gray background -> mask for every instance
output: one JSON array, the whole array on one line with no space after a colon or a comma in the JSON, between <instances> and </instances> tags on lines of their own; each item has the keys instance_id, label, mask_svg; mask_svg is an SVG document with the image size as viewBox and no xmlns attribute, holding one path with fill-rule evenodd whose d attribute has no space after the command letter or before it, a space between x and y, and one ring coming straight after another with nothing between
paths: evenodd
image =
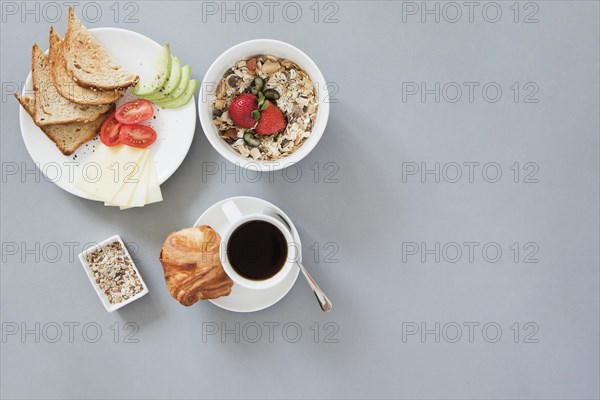
<instances>
[{"instance_id":1,"label":"gray background","mask_svg":"<svg viewBox=\"0 0 600 400\"><path fill-rule=\"evenodd\" d=\"M14 326L34 330L39 322L39 344L34 334L6 336L1 344L1 397L204 398L599 398L599 241L598 184L599 35L597 2L535 1L537 23L522 23L535 8L522 9L516 24L510 2L499 2L503 17L494 24L483 19L481 1L470 23L466 7L457 23L403 14L402 2L337 1L334 6L321 4L317 23L310 3L299 3L303 18L294 24L282 17L283 3L279 3L271 23L265 5L261 20L253 24L251 9L236 22L231 14L223 24L220 13L203 17L202 2L135 2L114 21L114 2L98 3L103 17L94 24L94 9L89 9L87 26L118 26L140 32L161 43L170 41L174 53L191 66L200 80L211 62L228 47L247 39L264 37L285 40L305 50L318 64L327 80L338 87L325 136L313 152L299 166L303 176L294 183L295 170L250 182L245 175L203 176L203 167L233 168L210 147L198 123L192 148L179 170L162 186L165 202L125 213L72 196L33 174L4 176L2 184L2 221L1 316L4 333ZM323 315L302 278L283 301L265 311L249 314L230 313L205 302L186 309L170 298L157 257L166 233L188 226L212 203L233 195L253 195L272 201L294 218L304 242L306 265L334 302L334 311ZM20 136L17 104L7 92L13 82L23 82L29 69L30 46L35 40L45 48L52 12L39 2L41 17L3 14L1 46L2 83L1 152L4 171L16 165L20 172L34 167ZM75 242L75 254L88 242L101 240L116 233L138 250L135 257L151 294L113 314L105 313L78 261L70 259L67 242ZM449 83L480 82L472 103L465 92L459 102L412 96L402 102L403 82ZM403 183L402 171L415 163L436 164L480 162L471 184L464 166L462 180L451 184L451 170L436 183L433 176L407 176ZM457 263L451 250L439 261L402 252L408 242L424 243L428 248L453 242L479 242L471 263L465 250ZM227 329L248 326L237 344L234 335L202 337L203 329L224 323ZM482 85L497 81L504 93L494 104L481 97ZM498 242L503 256L495 263L484 260L480 249L488 242ZM494 184L482 178L481 165L498 162L503 176ZM103 329L97 343L86 342L82 327L91 321ZM423 324L430 330L440 323L440 335L406 335L408 328ZM127 321L138 325L137 343L123 343ZM523 103L527 81L537 83L536 103ZM538 246L537 263L523 263L528 241ZM536 183L524 183L524 164L537 164ZM294 344L295 329L282 333L283 324L292 322L301 327L303 336ZM325 180L327 162L335 163L337 184ZM62 337L53 344L53 322L62 326ZM270 344L266 323L280 323ZM336 255L326 260L329 241L340 247ZM509 87L516 81L522 89L517 103ZM522 171L516 184L510 166L517 161ZM516 262L509 247L516 241L522 249ZM503 329L497 342L494 328L481 332L488 322ZM67 8L60 4L63 14L56 26L63 32ZM336 23L323 23L337 4ZM77 323L71 344L66 323ZM124 23L125 15L134 11L138 22ZM254 344L255 325L262 326L262 337ZM456 324L462 327L462 336L453 344ZM469 341L467 322L478 323ZM17 243L17 255L7 254L5 248ZM116 322L120 335L116 344L112 327ZM514 323L519 323L519 338L515 344ZM315 181L313 164L317 163L321 174ZM322 250L315 261L313 242ZM453 9L445 8L447 20L454 17ZM320 333L315 344L315 322Z\"/></svg>"}]
</instances>

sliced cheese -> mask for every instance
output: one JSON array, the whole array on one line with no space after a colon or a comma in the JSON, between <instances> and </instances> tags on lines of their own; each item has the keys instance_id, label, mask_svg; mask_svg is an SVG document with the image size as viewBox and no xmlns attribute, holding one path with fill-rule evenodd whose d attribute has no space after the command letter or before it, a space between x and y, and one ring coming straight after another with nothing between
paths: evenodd
<instances>
[{"instance_id":1,"label":"sliced cheese","mask_svg":"<svg viewBox=\"0 0 600 400\"><path fill-rule=\"evenodd\" d=\"M148 184L146 198L146 204L149 204L162 201L163 199L158 178L155 163L151 154L148 158L148 164L147 169L148 175Z\"/></svg>"},{"instance_id":2,"label":"sliced cheese","mask_svg":"<svg viewBox=\"0 0 600 400\"><path fill-rule=\"evenodd\" d=\"M151 151L149 151L144 163L144 167L136 187L134 191L126 205L121 205L120 208L121 210L134 207L143 207L146 203L146 197L148 185L149 174L148 170L150 165L153 161L151 155Z\"/></svg>"},{"instance_id":3,"label":"sliced cheese","mask_svg":"<svg viewBox=\"0 0 600 400\"><path fill-rule=\"evenodd\" d=\"M143 207L146 203L147 184L148 176L146 172L142 178L141 178L139 183L133 195L130 200L126 206L120 206L121 210L134 207Z\"/></svg>"},{"instance_id":4,"label":"sliced cheese","mask_svg":"<svg viewBox=\"0 0 600 400\"><path fill-rule=\"evenodd\" d=\"M90 158L83 166L81 171L81 175L75 184L78 188L93 197L106 202L110 202L119 192L128 178L132 171L132 166L139 165L143 157L148 155L146 150L124 145L118 145L111 148L100 143L96 148L94 153Z\"/></svg>"},{"instance_id":5,"label":"sliced cheese","mask_svg":"<svg viewBox=\"0 0 600 400\"><path fill-rule=\"evenodd\" d=\"M145 170L150 152L149 150L146 150L142 159L136 167L137 168L131 170L128 178L119 191L108 203L112 205L123 207L130 207L136 193L141 189L142 193L142 199L139 206L143 206L145 199L145 195L147 184L147 174Z\"/></svg>"}]
</instances>

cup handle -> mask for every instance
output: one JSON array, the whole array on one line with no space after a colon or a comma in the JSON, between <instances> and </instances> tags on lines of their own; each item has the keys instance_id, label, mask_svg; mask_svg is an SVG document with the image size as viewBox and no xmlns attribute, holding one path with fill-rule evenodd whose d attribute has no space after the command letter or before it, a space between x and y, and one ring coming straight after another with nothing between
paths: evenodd
<instances>
[{"instance_id":1,"label":"cup handle","mask_svg":"<svg viewBox=\"0 0 600 400\"><path fill-rule=\"evenodd\" d=\"M233 224L240 220L244 216L238 207L232 199L222 205L221 209L223 213L228 220L230 224Z\"/></svg>"}]
</instances>

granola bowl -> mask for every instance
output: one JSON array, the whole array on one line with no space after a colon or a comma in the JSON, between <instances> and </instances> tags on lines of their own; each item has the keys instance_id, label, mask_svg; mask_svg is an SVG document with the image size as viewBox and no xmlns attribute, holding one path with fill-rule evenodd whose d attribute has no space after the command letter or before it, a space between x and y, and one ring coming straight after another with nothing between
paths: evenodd
<instances>
[{"instance_id":1,"label":"granola bowl","mask_svg":"<svg viewBox=\"0 0 600 400\"><path fill-rule=\"evenodd\" d=\"M203 80L199 105L199 117L204 132L212 146L226 159L243 168L259 171L271 171L285 168L298 162L308 155L319 141L325 129L329 113L328 92L326 82L318 67L310 57L296 47L281 41L266 39L257 39L244 42L234 46L219 56L209 68ZM233 122L229 114L231 104L240 94L256 94L258 107L255 126L244 128ZM273 134L261 133L261 112L273 104L283 115L283 127Z\"/></svg>"},{"instance_id":2,"label":"granola bowl","mask_svg":"<svg viewBox=\"0 0 600 400\"><path fill-rule=\"evenodd\" d=\"M112 312L146 295L149 291L123 241L119 235L114 235L99 243L92 245L79 254L79 259L83 266L86 274L105 308L108 312Z\"/></svg>"}]
</instances>

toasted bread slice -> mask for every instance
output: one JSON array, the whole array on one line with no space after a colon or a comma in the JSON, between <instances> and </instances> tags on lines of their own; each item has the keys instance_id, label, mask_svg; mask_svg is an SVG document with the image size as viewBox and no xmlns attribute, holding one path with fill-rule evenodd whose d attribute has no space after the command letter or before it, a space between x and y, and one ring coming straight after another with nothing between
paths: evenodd
<instances>
[{"instance_id":1,"label":"toasted bread slice","mask_svg":"<svg viewBox=\"0 0 600 400\"><path fill-rule=\"evenodd\" d=\"M93 121L110 109L110 105L92 106L86 106L73 103L61 96L52 82L48 57L43 53L37 44L34 44L32 51L32 78L35 97L35 114L34 121L39 126L62 124L73 122L82 122Z\"/></svg>"},{"instance_id":2,"label":"toasted bread slice","mask_svg":"<svg viewBox=\"0 0 600 400\"><path fill-rule=\"evenodd\" d=\"M71 155L79 146L93 138L99 131L103 123L110 114L108 111L95 120L87 123L83 122L75 122L59 125L49 125L39 127L46 135L57 147L64 155ZM32 118L34 118L35 112L35 98L26 96L21 97L14 93L15 97Z\"/></svg>"},{"instance_id":3,"label":"toasted bread slice","mask_svg":"<svg viewBox=\"0 0 600 400\"><path fill-rule=\"evenodd\" d=\"M123 89L136 84L140 80L138 76L129 72L116 61L103 47L93 35L89 33L85 27L76 16L71 6L69 12L67 29L64 40L65 44L64 54L67 70L74 80L81 86L105 90Z\"/></svg>"},{"instance_id":4,"label":"toasted bread slice","mask_svg":"<svg viewBox=\"0 0 600 400\"><path fill-rule=\"evenodd\" d=\"M79 86L67 71L64 56L64 42L52 26L50 33L50 45L49 56L52 81L54 85L60 94L69 101L84 105L101 105L114 103L121 97L121 93L115 90L107 91L96 90Z\"/></svg>"}]
</instances>

